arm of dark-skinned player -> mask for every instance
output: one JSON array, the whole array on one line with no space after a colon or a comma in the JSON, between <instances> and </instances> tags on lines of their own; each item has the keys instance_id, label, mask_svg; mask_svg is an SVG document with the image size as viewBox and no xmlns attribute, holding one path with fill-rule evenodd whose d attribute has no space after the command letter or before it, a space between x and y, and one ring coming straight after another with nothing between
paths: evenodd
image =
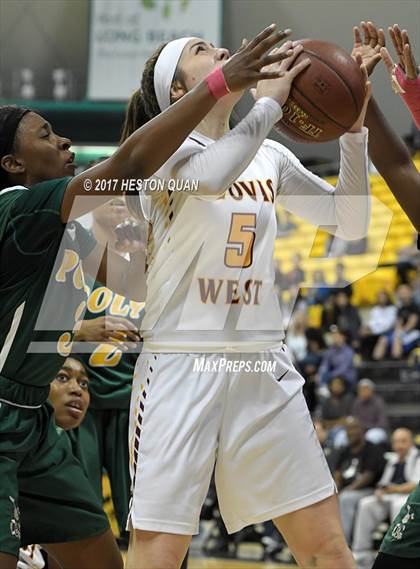
<instances>
[{"instance_id":1,"label":"arm of dark-skinned player","mask_svg":"<svg viewBox=\"0 0 420 569\"><path fill-rule=\"evenodd\" d=\"M369 130L369 154L373 163L385 181L418 232L420 232L420 175L405 144L392 128L380 109L373 97L369 103L365 123Z\"/></svg>"}]
</instances>

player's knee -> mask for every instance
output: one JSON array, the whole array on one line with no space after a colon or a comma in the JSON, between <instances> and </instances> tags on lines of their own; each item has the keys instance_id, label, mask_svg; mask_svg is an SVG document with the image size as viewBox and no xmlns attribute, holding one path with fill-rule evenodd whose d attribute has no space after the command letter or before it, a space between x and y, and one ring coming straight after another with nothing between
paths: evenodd
<instances>
[{"instance_id":1,"label":"player's knee","mask_svg":"<svg viewBox=\"0 0 420 569\"><path fill-rule=\"evenodd\" d=\"M316 560L319 564L321 560L331 560L336 559L338 560L347 558L349 554L348 546L341 531L337 531L333 533L313 533L311 537L304 546L302 553L307 559ZM342 566L337 563L337 567L346 567L346 565ZM319 566L323 566L320 563Z\"/></svg>"}]
</instances>

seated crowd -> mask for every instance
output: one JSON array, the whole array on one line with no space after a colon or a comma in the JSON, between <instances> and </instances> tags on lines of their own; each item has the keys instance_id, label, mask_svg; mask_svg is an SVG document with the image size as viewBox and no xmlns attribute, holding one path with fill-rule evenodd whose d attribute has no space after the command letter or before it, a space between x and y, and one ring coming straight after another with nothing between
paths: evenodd
<instances>
[{"instance_id":1,"label":"seated crowd","mask_svg":"<svg viewBox=\"0 0 420 569\"><path fill-rule=\"evenodd\" d=\"M385 530L420 479L420 452L415 443L415 434L403 425L391 431L385 400L377 393L375 381L360 376L359 367L366 362L400 361L404 366L408 357L420 344L420 268L415 279L403 279L392 297L386 290L378 293L376 305L362 311L352 304L352 285L345 279L344 266L337 262L337 279L333 286L327 284L320 269L313 278L317 286L299 296L287 331L286 342L297 368L305 378L304 392L320 442L337 485L344 533L360 567L371 567L375 552ZM293 560L286 546L276 534L270 524L263 524L246 529L232 536L228 535L218 512L217 498L213 487L208 497L203 513L203 520L213 520L213 529L206 535L202 548L208 555L236 556L242 542L257 541L263 550L262 558L286 562ZM285 285L298 291L305 276L300 264L300 257L296 254L290 274L276 273L276 284L280 291ZM308 308L314 304L322 305L321 326L307 327Z\"/></svg>"}]
</instances>

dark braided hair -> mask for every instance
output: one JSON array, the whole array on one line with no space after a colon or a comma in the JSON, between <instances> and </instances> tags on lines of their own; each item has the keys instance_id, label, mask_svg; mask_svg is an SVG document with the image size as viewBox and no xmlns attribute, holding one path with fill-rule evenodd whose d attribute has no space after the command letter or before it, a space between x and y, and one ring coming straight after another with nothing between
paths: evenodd
<instances>
[{"instance_id":1,"label":"dark braided hair","mask_svg":"<svg viewBox=\"0 0 420 569\"><path fill-rule=\"evenodd\" d=\"M159 47L146 62L143 72L141 82L141 87L134 92L129 101L126 111L125 120L120 140L120 144L124 142L133 132L145 124L151 119L158 115L161 111L156 96L154 86L154 71L157 60L161 52L168 43L162 43ZM174 80L179 79L179 73L177 69L174 76Z\"/></svg>"},{"instance_id":2,"label":"dark braided hair","mask_svg":"<svg viewBox=\"0 0 420 569\"><path fill-rule=\"evenodd\" d=\"M31 109L14 105L6 105L4 106L0 106L0 160L6 155L15 153L17 149L17 140L16 133L21 120L27 113L31 112ZM9 174L0 164L0 190L3 189L9 185Z\"/></svg>"}]
</instances>

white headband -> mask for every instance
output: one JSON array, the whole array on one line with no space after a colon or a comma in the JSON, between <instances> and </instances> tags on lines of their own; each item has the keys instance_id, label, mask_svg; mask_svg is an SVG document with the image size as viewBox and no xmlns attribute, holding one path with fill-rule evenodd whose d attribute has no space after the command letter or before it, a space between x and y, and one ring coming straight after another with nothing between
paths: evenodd
<instances>
[{"instance_id":1,"label":"white headband","mask_svg":"<svg viewBox=\"0 0 420 569\"><path fill-rule=\"evenodd\" d=\"M162 50L156 62L154 70L154 87L157 101L162 112L170 106L170 90L177 66L183 50L187 43L194 38L192 37L183 37L169 42Z\"/></svg>"}]
</instances>

